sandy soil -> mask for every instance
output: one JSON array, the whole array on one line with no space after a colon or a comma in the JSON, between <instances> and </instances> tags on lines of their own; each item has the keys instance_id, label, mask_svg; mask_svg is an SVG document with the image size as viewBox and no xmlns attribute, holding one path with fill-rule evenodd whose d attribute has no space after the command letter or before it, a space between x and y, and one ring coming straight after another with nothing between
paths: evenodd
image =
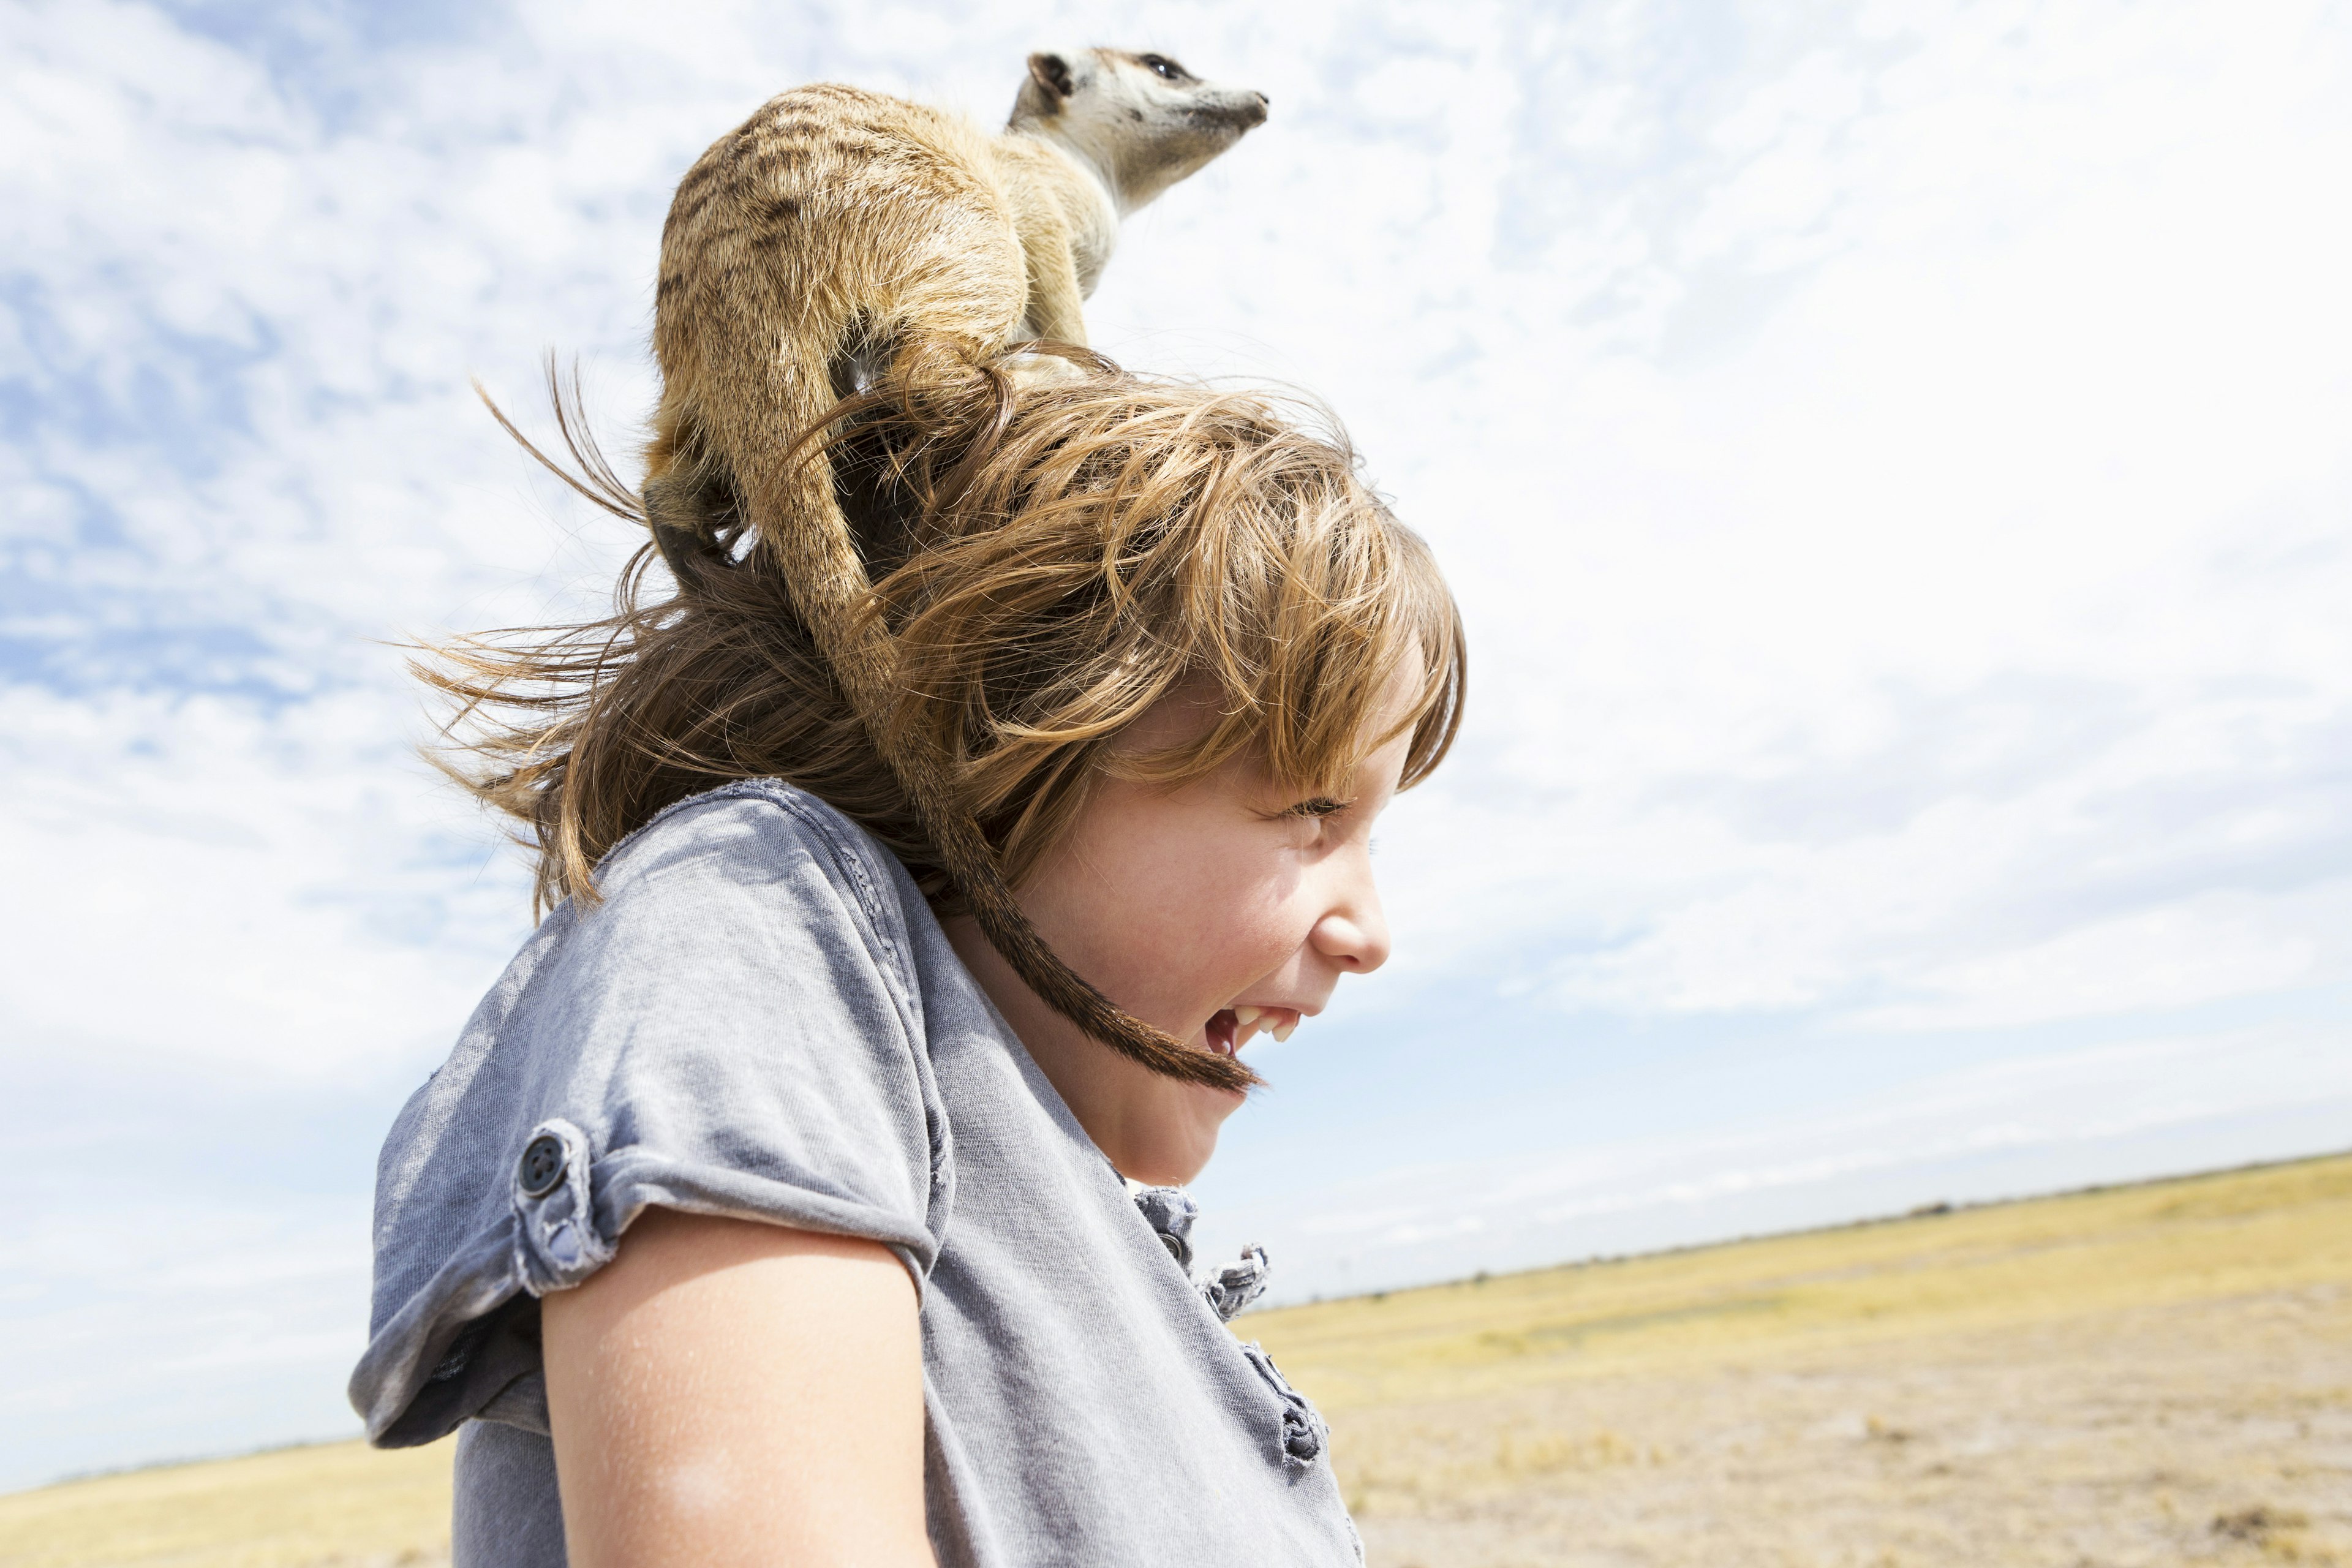
<instances>
[{"instance_id":1,"label":"sandy soil","mask_svg":"<svg viewBox=\"0 0 2352 1568\"><path fill-rule=\"evenodd\" d=\"M1536 1385L1468 1400L1415 1402L1358 1409L1335 1417L1335 1448L1376 1568L1748 1564L1812 1568L2001 1564L2080 1568L2200 1562L2352 1563L2352 1289L2332 1285L2079 1318L2061 1323L1891 1340L1857 1352L1819 1350Z\"/></svg>"}]
</instances>

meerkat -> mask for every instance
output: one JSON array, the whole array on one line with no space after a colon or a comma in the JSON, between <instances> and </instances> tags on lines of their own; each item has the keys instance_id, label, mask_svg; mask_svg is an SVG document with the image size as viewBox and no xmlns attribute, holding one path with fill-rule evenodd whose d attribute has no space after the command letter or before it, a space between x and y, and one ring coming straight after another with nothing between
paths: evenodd
<instances>
[{"instance_id":1,"label":"meerkat","mask_svg":"<svg viewBox=\"0 0 2352 1568\"><path fill-rule=\"evenodd\" d=\"M1101 49L1032 55L1006 128L992 136L956 115L844 85L806 86L777 96L703 154L680 181L663 230L653 344L663 380L641 494L655 543L682 584L729 565L750 541L772 551L800 616L901 785L984 934L1037 994L1095 1037L1160 1073L1234 1089L1256 1081L1235 1059L1195 1050L1120 1011L1057 957L1022 914L976 822L961 808L947 761L895 742L882 718L895 696L889 634L867 610L872 584L824 457L793 450L839 401L914 355L950 352L974 364L1023 341L1086 344L1082 310L1115 246L1121 219L1219 155L1268 114L1264 94L1208 84L1164 55Z\"/></svg>"}]
</instances>

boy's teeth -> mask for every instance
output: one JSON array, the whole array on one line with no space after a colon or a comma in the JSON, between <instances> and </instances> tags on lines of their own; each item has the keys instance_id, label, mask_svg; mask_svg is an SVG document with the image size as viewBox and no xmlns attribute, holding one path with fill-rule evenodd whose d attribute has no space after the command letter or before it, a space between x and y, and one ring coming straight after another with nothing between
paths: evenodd
<instances>
[{"instance_id":1,"label":"boy's teeth","mask_svg":"<svg viewBox=\"0 0 2352 1568\"><path fill-rule=\"evenodd\" d=\"M1237 1005L1227 1010L1234 1021L1232 1037L1232 1050L1237 1052L1260 1032L1269 1033L1276 1041L1286 1041L1300 1021L1297 1014L1283 1008Z\"/></svg>"}]
</instances>

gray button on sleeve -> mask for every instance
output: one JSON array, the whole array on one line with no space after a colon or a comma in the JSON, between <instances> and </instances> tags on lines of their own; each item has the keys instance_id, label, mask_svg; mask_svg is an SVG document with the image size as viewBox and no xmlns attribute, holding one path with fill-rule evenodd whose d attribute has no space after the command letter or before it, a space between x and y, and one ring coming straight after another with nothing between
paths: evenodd
<instances>
[{"instance_id":1,"label":"gray button on sleeve","mask_svg":"<svg viewBox=\"0 0 2352 1568\"><path fill-rule=\"evenodd\" d=\"M576 1285L610 1259L615 1247L598 1230L591 1217L591 1152L587 1135L566 1121L555 1118L534 1128L517 1168L512 1203L516 1218L513 1259L514 1278L533 1296Z\"/></svg>"}]
</instances>

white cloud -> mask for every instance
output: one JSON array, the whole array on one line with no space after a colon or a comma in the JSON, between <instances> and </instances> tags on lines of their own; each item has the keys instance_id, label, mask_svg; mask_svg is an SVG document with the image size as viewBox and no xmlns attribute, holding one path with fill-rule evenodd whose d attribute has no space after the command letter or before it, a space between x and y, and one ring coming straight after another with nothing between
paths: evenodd
<instances>
[{"instance_id":1,"label":"white cloud","mask_svg":"<svg viewBox=\"0 0 2352 1568\"><path fill-rule=\"evenodd\" d=\"M1916 983L1933 1000L1868 1010L1852 1021L1861 1028L1989 1028L2062 1018L2153 1011L2290 989L2343 973L2352 932L2352 881L2338 881L2295 900L2210 894L2074 929L2037 945L1926 969Z\"/></svg>"},{"instance_id":2,"label":"white cloud","mask_svg":"<svg viewBox=\"0 0 2352 1568\"><path fill-rule=\"evenodd\" d=\"M518 877L493 862L473 820L383 726L384 705L359 692L306 700L273 716L209 695L169 699L120 692L74 700L22 686L0 691L0 772L13 806L0 830L13 884L40 893L0 906L0 942L12 955L8 995L12 1046L101 1058L110 1053L157 1051L252 1073L343 1079L436 1057L526 926Z\"/></svg>"}]
</instances>

